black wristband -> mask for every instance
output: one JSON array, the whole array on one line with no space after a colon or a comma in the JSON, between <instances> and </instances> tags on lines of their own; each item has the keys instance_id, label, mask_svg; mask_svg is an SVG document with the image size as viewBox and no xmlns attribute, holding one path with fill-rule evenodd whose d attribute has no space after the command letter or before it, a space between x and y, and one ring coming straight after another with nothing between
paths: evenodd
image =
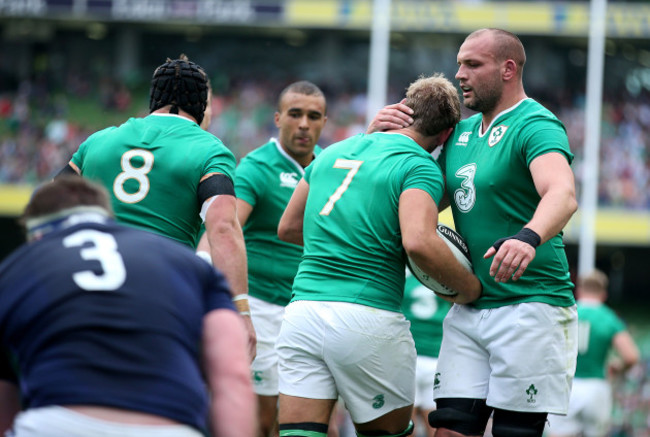
<instances>
[{"instance_id":1,"label":"black wristband","mask_svg":"<svg viewBox=\"0 0 650 437\"><path fill-rule=\"evenodd\" d=\"M535 249L541 242L541 237L534 231L529 228L523 227L517 234L507 237L502 238L496 241L492 246L498 251L502 244L506 241L510 239L516 239L524 242L530 245Z\"/></svg>"}]
</instances>

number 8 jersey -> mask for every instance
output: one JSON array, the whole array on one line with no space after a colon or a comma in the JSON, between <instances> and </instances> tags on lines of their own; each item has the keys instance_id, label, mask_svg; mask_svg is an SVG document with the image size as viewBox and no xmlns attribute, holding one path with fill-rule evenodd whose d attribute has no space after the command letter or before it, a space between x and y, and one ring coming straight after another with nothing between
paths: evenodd
<instances>
[{"instance_id":1,"label":"number 8 jersey","mask_svg":"<svg viewBox=\"0 0 650 437\"><path fill-rule=\"evenodd\" d=\"M120 126L107 128L92 135L82 144L71 160L81 171L81 175L105 186L111 195L113 210L118 221L169 237L191 247L197 245L201 221L199 214L201 206L197 197L197 190L201 177L211 173L223 173L234 181L235 157L217 137L201 129L199 125L188 119L174 114L152 114L143 118L132 118Z\"/></svg>"}]
</instances>

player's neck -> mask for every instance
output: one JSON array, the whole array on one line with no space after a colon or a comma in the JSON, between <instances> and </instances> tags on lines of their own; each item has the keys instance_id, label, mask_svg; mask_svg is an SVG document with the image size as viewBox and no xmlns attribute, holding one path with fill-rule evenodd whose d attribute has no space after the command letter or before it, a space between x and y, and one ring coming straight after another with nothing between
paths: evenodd
<instances>
[{"instance_id":1,"label":"player's neck","mask_svg":"<svg viewBox=\"0 0 650 437\"><path fill-rule=\"evenodd\" d=\"M293 153L287 148L280 144L280 146L286 154L299 164L301 167L305 168L315 159L315 155L313 150L311 154L305 155L297 155Z\"/></svg>"},{"instance_id":2,"label":"player's neck","mask_svg":"<svg viewBox=\"0 0 650 437\"><path fill-rule=\"evenodd\" d=\"M387 131L387 133L401 134L410 138L427 151L430 152L434 149L437 144L435 140L438 136L425 136L410 127L405 128Z\"/></svg>"},{"instance_id":3,"label":"player's neck","mask_svg":"<svg viewBox=\"0 0 650 437\"><path fill-rule=\"evenodd\" d=\"M522 88L516 92L512 92L508 93L504 91L502 97L494 108L488 111L482 112L482 132L485 132L495 119L497 117L503 112L511 108L528 97L527 96Z\"/></svg>"},{"instance_id":4,"label":"player's neck","mask_svg":"<svg viewBox=\"0 0 650 437\"><path fill-rule=\"evenodd\" d=\"M178 113L172 115L176 115L181 117L186 118L193 122L197 123L197 120L195 118L185 111L179 108L178 109ZM152 112L152 114L172 114L171 111L172 105L168 105Z\"/></svg>"}]
</instances>

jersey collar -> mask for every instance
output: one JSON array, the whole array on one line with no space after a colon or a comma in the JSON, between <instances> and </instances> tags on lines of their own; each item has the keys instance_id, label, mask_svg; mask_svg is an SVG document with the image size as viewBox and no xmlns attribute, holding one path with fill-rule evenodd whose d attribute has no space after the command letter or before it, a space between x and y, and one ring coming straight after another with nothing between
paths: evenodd
<instances>
[{"instance_id":1,"label":"jersey collar","mask_svg":"<svg viewBox=\"0 0 650 437\"><path fill-rule=\"evenodd\" d=\"M490 131L491 127L498 121L501 116L506 114L516 109L522 103L527 100L533 100L529 97L526 97L515 104L509 108L504 110L495 116L489 126L486 127L485 131L481 132L482 121L479 125L478 133L479 137L483 137L486 133Z\"/></svg>"},{"instance_id":2,"label":"jersey collar","mask_svg":"<svg viewBox=\"0 0 650 437\"><path fill-rule=\"evenodd\" d=\"M108 211L98 206L79 206L65 209L55 213L28 219L26 222L27 234L28 240L40 239L42 236L51 232L67 228L82 223L106 223L110 218Z\"/></svg>"},{"instance_id":3,"label":"jersey collar","mask_svg":"<svg viewBox=\"0 0 650 437\"><path fill-rule=\"evenodd\" d=\"M269 141L274 143L275 144L278 151L289 161L294 165L301 175L304 175L305 171L303 167L293 158L285 151L277 139L273 137L271 137Z\"/></svg>"}]
</instances>

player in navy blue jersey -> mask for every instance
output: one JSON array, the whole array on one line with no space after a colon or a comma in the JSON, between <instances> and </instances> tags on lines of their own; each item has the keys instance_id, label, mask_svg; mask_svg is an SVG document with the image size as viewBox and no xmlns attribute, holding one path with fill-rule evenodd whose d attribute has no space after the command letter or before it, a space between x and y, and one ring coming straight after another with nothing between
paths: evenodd
<instances>
[{"instance_id":1,"label":"player in navy blue jersey","mask_svg":"<svg viewBox=\"0 0 650 437\"><path fill-rule=\"evenodd\" d=\"M0 266L0 424L0 432L12 427L15 437L111 436L198 437L210 432L215 436L254 436L256 427L255 400L250 381L245 327L232 302L224 277L185 246L159 235L116 224L112 219L106 190L80 177L62 177L38 189L25 209L23 220L30 241L10 255Z\"/></svg>"}]
</instances>

